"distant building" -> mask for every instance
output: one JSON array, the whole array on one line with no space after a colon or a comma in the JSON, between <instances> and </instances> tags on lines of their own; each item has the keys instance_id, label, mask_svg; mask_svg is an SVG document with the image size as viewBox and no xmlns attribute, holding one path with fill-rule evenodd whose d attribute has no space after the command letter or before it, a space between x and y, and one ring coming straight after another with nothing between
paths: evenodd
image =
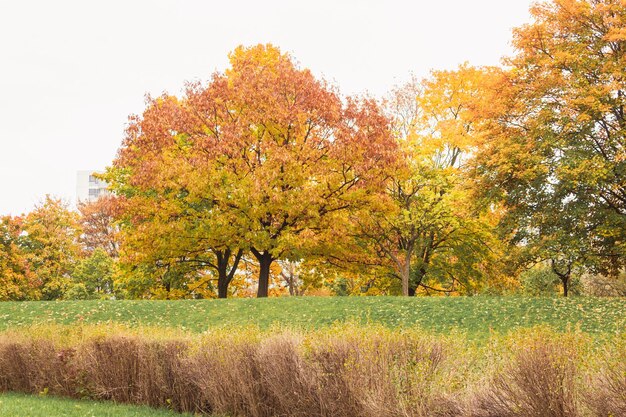
<instances>
[{"instance_id":1,"label":"distant building","mask_svg":"<svg viewBox=\"0 0 626 417\"><path fill-rule=\"evenodd\" d=\"M77 186L76 188L77 202L92 202L103 196L111 194L107 189L108 185L106 182L96 178L95 174L99 174L101 172L93 171L77 171Z\"/></svg>"}]
</instances>

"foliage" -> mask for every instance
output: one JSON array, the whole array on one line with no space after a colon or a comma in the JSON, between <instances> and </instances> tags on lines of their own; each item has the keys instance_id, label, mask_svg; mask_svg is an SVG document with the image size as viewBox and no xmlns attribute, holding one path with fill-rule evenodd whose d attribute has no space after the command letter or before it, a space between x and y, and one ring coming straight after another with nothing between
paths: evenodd
<instances>
[{"instance_id":1,"label":"foliage","mask_svg":"<svg viewBox=\"0 0 626 417\"><path fill-rule=\"evenodd\" d=\"M81 260L76 267L73 273L72 277L75 282L75 286L80 284L84 289L87 298L110 296L114 293L113 282L116 265L114 260L103 248L97 247L90 256ZM78 299L67 294L65 298L72 299ZM79 288L73 287L77 290Z\"/></svg>"},{"instance_id":2,"label":"foliage","mask_svg":"<svg viewBox=\"0 0 626 417\"><path fill-rule=\"evenodd\" d=\"M626 265L626 30L626 10L623 0L552 0L531 6L532 22L513 30L514 56L505 59L503 68L462 65L454 71L433 71L430 76L393 90L383 103L365 97L342 97L335 88L300 66L292 56L271 45L239 46L229 56L229 68L213 74L207 82L189 83L181 98L166 94L148 99L143 115L131 117L119 154L103 177L111 184L114 194L80 206L76 214L59 200L49 196L28 215L0 217L0 300L111 297L165 299L327 294L354 295L453 295L506 294L517 290L534 295L553 293L556 275L565 294L581 292L580 279L591 294L623 294Z\"/></svg>"},{"instance_id":3,"label":"foliage","mask_svg":"<svg viewBox=\"0 0 626 417\"><path fill-rule=\"evenodd\" d=\"M84 250L90 253L99 248L103 249L111 257L116 259L119 255L119 247L118 228L115 224L116 219L121 215L121 204L116 197L109 195L105 195L92 202L83 202L79 203L78 208L82 233L80 240Z\"/></svg>"},{"instance_id":4,"label":"foliage","mask_svg":"<svg viewBox=\"0 0 626 417\"><path fill-rule=\"evenodd\" d=\"M490 71L463 66L457 71L434 72L430 78L419 82L415 80L394 92L386 105L392 119L402 164L392 175L377 209L358 214L355 218L360 227L358 233L373 245L374 250L387 262L394 276L401 281L403 295L414 295L416 291L472 294L476 292L483 280L495 270L489 271L499 253L499 245L493 233L493 222L488 222L486 218L495 216L472 202L465 167L475 145L472 108L473 102L478 101L479 87L483 79L490 76Z\"/></svg>"},{"instance_id":5,"label":"foliage","mask_svg":"<svg viewBox=\"0 0 626 417\"><path fill-rule=\"evenodd\" d=\"M373 100L348 99L344 105L336 93L324 83L315 79L309 71L297 68L291 57L269 44L248 48L238 47L230 56L230 69L214 74L208 86L190 85L184 98L165 96L151 101L142 117L133 119L123 146L107 177L115 191L126 198L127 220L123 223L128 256L136 252L154 263L190 262L201 268L213 267L220 277L225 277L223 296L244 250L251 252L259 264L258 296L268 296L271 265L278 259L299 261L307 250L328 232L343 211L365 204L372 189L379 185L381 169L393 158L394 145L387 130L386 120ZM225 260L225 268L218 268L220 254ZM125 262L140 262L144 260L125 258Z\"/></svg>"},{"instance_id":6,"label":"foliage","mask_svg":"<svg viewBox=\"0 0 626 417\"><path fill-rule=\"evenodd\" d=\"M70 285L63 295L63 299L68 300L85 300L94 299L98 298L94 293L89 291L89 290L85 284L81 282L77 282Z\"/></svg>"},{"instance_id":7,"label":"foliage","mask_svg":"<svg viewBox=\"0 0 626 417\"><path fill-rule=\"evenodd\" d=\"M80 256L80 247L78 240L80 233L77 214L69 210L67 206L61 200L47 196L44 201L24 217L23 230L20 240L21 245L30 268L38 279L37 286L41 299L48 300L60 298L71 283L71 275L77 260Z\"/></svg>"},{"instance_id":8,"label":"foliage","mask_svg":"<svg viewBox=\"0 0 626 417\"><path fill-rule=\"evenodd\" d=\"M558 275L553 272L552 268L546 265L539 265L525 271L520 275L521 289L524 294L532 296L551 296L559 294L561 290L560 288L561 282ZM570 284L570 293L578 296L582 290L580 281L575 279Z\"/></svg>"},{"instance_id":9,"label":"foliage","mask_svg":"<svg viewBox=\"0 0 626 417\"><path fill-rule=\"evenodd\" d=\"M626 296L626 272L623 272L616 277L611 277L588 275L583 275L581 278L581 283L585 294L595 296Z\"/></svg>"},{"instance_id":10,"label":"foliage","mask_svg":"<svg viewBox=\"0 0 626 417\"><path fill-rule=\"evenodd\" d=\"M22 225L22 219L18 217L5 216L0 219L0 301L13 300L33 299L38 297L38 290L35 275L31 270L27 261L26 256L20 244L23 230Z\"/></svg>"},{"instance_id":11,"label":"foliage","mask_svg":"<svg viewBox=\"0 0 626 417\"><path fill-rule=\"evenodd\" d=\"M536 267L523 272L520 276L521 287L524 294L532 296L538 296L542 295L552 296L558 293L558 289L557 288L560 283L558 276L549 268L543 267Z\"/></svg>"},{"instance_id":12,"label":"foliage","mask_svg":"<svg viewBox=\"0 0 626 417\"><path fill-rule=\"evenodd\" d=\"M0 333L0 391L14 391L146 405L205 415L223 414L267 417L276 415L366 417L401 415L409 417L442 416L538 416L569 417L622 415L626 407L624 399L624 334L613 335L602 341L594 340L579 331L559 333L541 327L535 327L504 336L491 334L485 344L477 345L460 334L437 335L418 329L394 330L374 325L362 326L344 323L319 330L256 329L214 330L201 334L175 333L143 328L125 329L117 327L106 332L90 326L52 327L40 326L38 331L12 331ZM43 407L52 405L58 401L51 398ZM0 397L1 411L4 397Z\"/></svg>"},{"instance_id":13,"label":"foliage","mask_svg":"<svg viewBox=\"0 0 626 417\"><path fill-rule=\"evenodd\" d=\"M517 53L506 62L511 70L493 85L488 106L482 108L484 135L476 166L484 193L502 202L506 209L506 216L502 223L504 231L513 243L525 246L527 263L547 260L561 280L566 296L572 271L584 269L604 273L616 273L625 263L626 190L624 186L626 175L624 106L626 98L623 72L626 64L624 27L626 20L623 2L614 0L593 1L571 0L557 0L535 5L530 9L535 21L515 30L513 43Z\"/></svg>"}]
</instances>

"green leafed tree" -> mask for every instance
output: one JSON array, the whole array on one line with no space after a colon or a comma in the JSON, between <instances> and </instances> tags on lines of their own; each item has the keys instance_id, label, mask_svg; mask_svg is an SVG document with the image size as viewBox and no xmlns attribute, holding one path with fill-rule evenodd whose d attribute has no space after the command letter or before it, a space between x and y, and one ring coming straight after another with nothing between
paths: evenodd
<instances>
[{"instance_id":1,"label":"green leafed tree","mask_svg":"<svg viewBox=\"0 0 626 417\"><path fill-rule=\"evenodd\" d=\"M78 286L85 289L80 293L88 298L102 298L111 297L115 291L113 286L116 266L115 260L102 248L96 248L89 256L81 260L76 266L72 274L73 282L74 286ZM73 287L68 290L71 291Z\"/></svg>"},{"instance_id":2,"label":"green leafed tree","mask_svg":"<svg viewBox=\"0 0 626 417\"><path fill-rule=\"evenodd\" d=\"M530 263L546 260L562 281L564 295L568 294L568 283L573 272L588 269L608 274L617 273L626 260L626 123L624 108L626 101L626 31L626 9L620 0L556 0L535 4L531 9L533 22L515 29L513 43L517 53L507 61L511 71L487 95L492 99L483 109L483 140L475 162L484 192L504 204L507 214L502 224L505 233L513 243L523 247Z\"/></svg>"}]
</instances>

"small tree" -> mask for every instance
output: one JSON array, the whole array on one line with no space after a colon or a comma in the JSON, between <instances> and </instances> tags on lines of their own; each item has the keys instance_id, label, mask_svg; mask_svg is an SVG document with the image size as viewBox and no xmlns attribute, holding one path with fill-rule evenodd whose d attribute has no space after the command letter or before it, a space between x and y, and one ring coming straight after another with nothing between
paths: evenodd
<instances>
[{"instance_id":1,"label":"small tree","mask_svg":"<svg viewBox=\"0 0 626 417\"><path fill-rule=\"evenodd\" d=\"M72 276L74 283L84 286L87 293L90 298L101 298L104 296L109 296L114 293L113 282L115 273L116 263L104 249L100 248L96 248L90 256L82 260L77 265Z\"/></svg>"},{"instance_id":2,"label":"small tree","mask_svg":"<svg viewBox=\"0 0 626 417\"><path fill-rule=\"evenodd\" d=\"M59 200L46 195L45 200L24 217L23 235L19 238L30 268L36 276L42 299L49 300L61 298L71 283L71 276L74 268L80 257L80 250L79 239L81 232L78 221L78 214L69 210L66 204Z\"/></svg>"},{"instance_id":3,"label":"small tree","mask_svg":"<svg viewBox=\"0 0 626 417\"><path fill-rule=\"evenodd\" d=\"M20 242L23 230L21 217L4 216L0 218L0 301L38 299L40 295L38 282L32 270L30 269L26 255Z\"/></svg>"}]
</instances>

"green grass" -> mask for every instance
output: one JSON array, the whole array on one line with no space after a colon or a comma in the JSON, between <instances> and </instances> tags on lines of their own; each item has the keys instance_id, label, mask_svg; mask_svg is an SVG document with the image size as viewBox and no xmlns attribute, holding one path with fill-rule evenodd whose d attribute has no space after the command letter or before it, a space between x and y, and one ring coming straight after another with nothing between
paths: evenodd
<instances>
[{"instance_id":1,"label":"green grass","mask_svg":"<svg viewBox=\"0 0 626 417\"><path fill-rule=\"evenodd\" d=\"M519 328L546 325L558 331L579 330L594 335L620 334L626 327L626 299L574 297L568 298L478 297L442 297L420 298L384 297L285 297L264 299L194 300L164 301L68 301L46 302L0 302L0 330L33 325L60 324L99 324L112 322L133 326L147 326L170 327L193 332L201 332L213 327L257 326L264 330L275 324L305 328L318 328L338 322L379 323L389 327L419 327L431 331L445 333L453 329L483 338L492 332L505 333Z\"/></svg>"},{"instance_id":2,"label":"green grass","mask_svg":"<svg viewBox=\"0 0 626 417\"><path fill-rule=\"evenodd\" d=\"M121 405L110 403L64 399L53 397L44 397L28 395L2 393L0 397L0 417L175 417L192 416L188 414L180 414L167 410L158 410L147 407L139 406Z\"/></svg>"}]
</instances>

